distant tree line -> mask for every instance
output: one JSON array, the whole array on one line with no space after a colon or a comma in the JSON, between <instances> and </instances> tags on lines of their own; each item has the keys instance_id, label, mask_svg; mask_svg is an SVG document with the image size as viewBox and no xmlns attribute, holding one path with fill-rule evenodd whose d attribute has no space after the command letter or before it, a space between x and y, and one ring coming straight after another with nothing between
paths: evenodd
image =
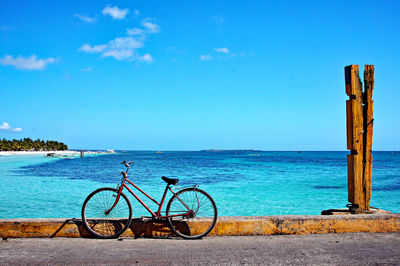
<instances>
[{"instance_id":1,"label":"distant tree line","mask_svg":"<svg viewBox=\"0 0 400 266\"><path fill-rule=\"evenodd\" d=\"M29 138L25 138L20 140L12 139L14 140L8 140L4 138L3 140L0 140L0 151L45 151L64 150L68 150L68 146L61 142L46 140L46 141L38 139L37 140L33 140Z\"/></svg>"}]
</instances>

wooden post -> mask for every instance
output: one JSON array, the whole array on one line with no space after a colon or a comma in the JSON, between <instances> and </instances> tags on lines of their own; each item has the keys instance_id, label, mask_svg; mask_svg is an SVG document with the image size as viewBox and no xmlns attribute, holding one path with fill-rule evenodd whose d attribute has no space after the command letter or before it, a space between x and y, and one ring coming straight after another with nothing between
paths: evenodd
<instances>
[{"instance_id":1,"label":"wooden post","mask_svg":"<svg viewBox=\"0 0 400 266\"><path fill-rule=\"evenodd\" d=\"M364 78L365 90L363 94L362 84L359 75L359 68L357 64L345 67L346 94L350 97L346 102L347 138L347 147L352 153L347 156L348 166L348 201L352 203L356 209L362 211L369 210L371 194L372 166L372 158L371 154L372 142L372 132L373 110L372 92L374 84L374 66L365 66Z\"/></svg>"},{"instance_id":2,"label":"wooden post","mask_svg":"<svg viewBox=\"0 0 400 266\"><path fill-rule=\"evenodd\" d=\"M365 192L365 196L366 210L369 210L370 204L372 184L372 156L371 152L372 148L373 132L373 102L372 97L374 85L374 65L365 65L364 76L364 95L363 99L364 107L364 141L363 139L364 147L364 164L363 185L363 189Z\"/></svg>"},{"instance_id":3,"label":"wooden post","mask_svg":"<svg viewBox=\"0 0 400 266\"><path fill-rule=\"evenodd\" d=\"M361 207L363 205L360 199L362 198L362 180L363 170L362 166L363 152L363 118L362 95L362 85L359 76L359 69L358 65L351 65L345 68L346 93L350 99L346 101L347 125L347 147L351 152L351 154L347 156L348 166L348 201Z\"/></svg>"}]
</instances>

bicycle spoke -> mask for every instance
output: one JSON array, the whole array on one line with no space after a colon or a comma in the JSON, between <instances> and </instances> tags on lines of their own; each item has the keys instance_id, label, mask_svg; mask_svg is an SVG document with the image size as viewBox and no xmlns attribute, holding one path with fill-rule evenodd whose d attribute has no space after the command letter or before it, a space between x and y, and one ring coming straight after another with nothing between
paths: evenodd
<instances>
[{"instance_id":1,"label":"bicycle spoke","mask_svg":"<svg viewBox=\"0 0 400 266\"><path fill-rule=\"evenodd\" d=\"M129 202L125 195L121 194L117 203L111 211L109 210L114 204L117 198L118 193L115 189L107 188L103 188L95 191L86 199L82 209L82 218L87 229L97 236L107 238L114 237L119 235L126 230L129 225L132 215L132 210ZM127 222L122 222L122 219L127 219ZM110 211L107 215L107 211Z\"/></svg>"},{"instance_id":2,"label":"bicycle spoke","mask_svg":"<svg viewBox=\"0 0 400 266\"><path fill-rule=\"evenodd\" d=\"M167 215L179 215L167 218L170 226L176 234L185 238L199 238L209 233L213 228L216 222L217 216L217 210L214 202L208 194L199 189L184 189L172 197L167 207ZM185 222L191 220L204 220L206 226L199 232L191 232L191 228ZM185 205L192 210L189 215Z\"/></svg>"}]
</instances>

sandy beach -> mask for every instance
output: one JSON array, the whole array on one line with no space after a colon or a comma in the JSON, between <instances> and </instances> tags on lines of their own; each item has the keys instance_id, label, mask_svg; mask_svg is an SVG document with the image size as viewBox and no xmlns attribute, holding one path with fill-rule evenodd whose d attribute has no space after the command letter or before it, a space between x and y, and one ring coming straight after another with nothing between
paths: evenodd
<instances>
[{"instance_id":1,"label":"sandy beach","mask_svg":"<svg viewBox=\"0 0 400 266\"><path fill-rule=\"evenodd\" d=\"M46 155L50 153L54 155L63 156L79 156L81 151L77 151L65 150L63 151L0 151L0 156L5 156L24 155L41 156ZM109 150L107 151L84 151L84 155L91 154L112 154L116 152L113 150Z\"/></svg>"},{"instance_id":2,"label":"sandy beach","mask_svg":"<svg viewBox=\"0 0 400 266\"><path fill-rule=\"evenodd\" d=\"M80 154L78 151L74 151L66 150L64 151L0 151L0 156L19 155L39 155L41 156L46 155L49 153L53 153L59 155L63 155L76 156Z\"/></svg>"}]
</instances>

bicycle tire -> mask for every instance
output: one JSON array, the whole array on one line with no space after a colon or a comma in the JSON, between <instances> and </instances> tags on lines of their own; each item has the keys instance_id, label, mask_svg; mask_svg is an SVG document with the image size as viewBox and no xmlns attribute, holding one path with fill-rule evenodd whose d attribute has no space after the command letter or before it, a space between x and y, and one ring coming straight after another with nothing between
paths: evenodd
<instances>
[{"instance_id":1,"label":"bicycle tire","mask_svg":"<svg viewBox=\"0 0 400 266\"><path fill-rule=\"evenodd\" d=\"M181 199L194 213L193 217L184 216L180 216L167 218L168 224L172 231L182 238L189 239L197 239L206 236L214 227L216 223L218 214L216 204L210 195L201 189L195 188L188 188L179 191L174 195L171 198L168 203L166 210L166 216L187 212L187 210L180 201ZM197 226L193 228L191 226L193 222L201 222L203 226Z\"/></svg>"},{"instance_id":2,"label":"bicycle tire","mask_svg":"<svg viewBox=\"0 0 400 266\"><path fill-rule=\"evenodd\" d=\"M130 225L132 218L132 208L129 200L125 194L121 193L118 203L108 215L104 213L110 208L111 208L115 201L115 197L118 195L118 190L113 188L101 188L92 192L85 200L82 207L82 220L85 227L90 233L97 237L106 239L119 237Z\"/></svg>"}]
</instances>

